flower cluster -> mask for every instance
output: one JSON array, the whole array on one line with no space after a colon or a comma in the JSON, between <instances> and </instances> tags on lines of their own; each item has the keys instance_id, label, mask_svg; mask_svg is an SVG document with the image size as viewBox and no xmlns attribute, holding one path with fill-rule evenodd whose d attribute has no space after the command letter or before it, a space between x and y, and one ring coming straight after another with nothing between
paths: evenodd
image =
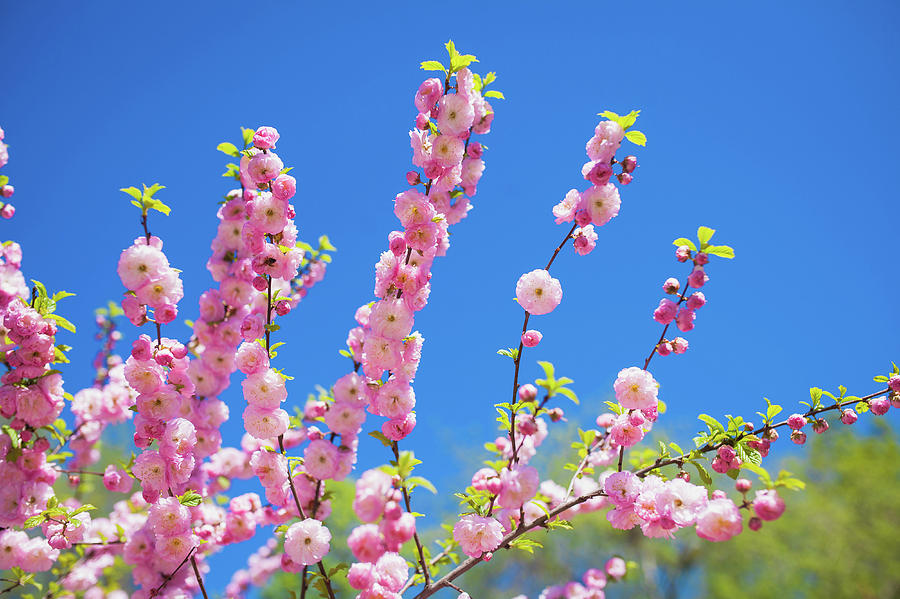
<instances>
[{"instance_id":1,"label":"flower cluster","mask_svg":"<svg viewBox=\"0 0 900 599\"><path fill-rule=\"evenodd\" d=\"M416 529L415 518L402 507L402 493L394 484L391 476L374 468L363 473L357 481L353 509L359 520L366 523L353 529L348 538L348 544L358 562L374 564L384 555L391 553L396 554L404 543L412 539Z\"/></svg>"},{"instance_id":2,"label":"flower cluster","mask_svg":"<svg viewBox=\"0 0 900 599\"><path fill-rule=\"evenodd\" d=\"M605 599L605 590L608 584L623 580L628 572L628 567L625 561L620 557L613 557L608 560L603 569L591 568L584 572L580 580L571 581L563 585L554 585L543 590L537 599ZM526 595L519 595L512 599L527 599Z\"/></svg>"},{"instance_id":3,"label":"flower cluster","mask_svg":"<svg viewBox=\"0 0 900 599\"><path fill-rule=\"evenodd\" d=\"M9 177L5 175L0 175L0 196L5 200L9 199L15 192L14 186L9 184ZM6 165L9 159L8 150L8 145L4 143L5 133L1 126L0 129L0 168ZM0 200L0 217L7 219L11 219L15 213L15 208L11 203Z\"/></svg>"},{"instance_id":4,"label":"flower cluster","mask_svg":"<svg viewBox=\"0 0 900 599\"><path fill-rule=\"evenodd\" d=\"M171 323L177 316L177 303L183 298L183 285L177 270L171 267L166 256L162 250L163 242L157 237L148 235L144 237L138 237L131 246L123 251L119 259L117 271L124 286L129 290L122 299L122 307L127 318L136 326L140 326L149 320L147 308L153 308L153 320L158 324Z\"/></svg>"},{"instance_id":5,"label":"flower cluster","mask_svg":"<svg viewBox=\"0 0 900 599\"><path fill-rule=\"evenodd\" d=\"M652 314L655 321L666 326L654 352L662 356L685 353L688 348L687 340L679 336L670 340L665 337L668 327L674 322L681 332L690 332L695 326L696 312L706 304L706 298L703 292L699 290L710 280L706 270L710 255L715 255L728 258L734 258L733 248L726 246L713 246L708 243L715 231L707 227L699 227L698 232L700 249L688 238L677 238L674 243L677 247L675 254L676 260L680 262L692 261L692 269L685 282L683 289L679 281L673 277L666 279L662 286L663 292L677 299L663 298ZM698 290L689 295L688 291L693 288Z\"/></svg>"}]
</instances>

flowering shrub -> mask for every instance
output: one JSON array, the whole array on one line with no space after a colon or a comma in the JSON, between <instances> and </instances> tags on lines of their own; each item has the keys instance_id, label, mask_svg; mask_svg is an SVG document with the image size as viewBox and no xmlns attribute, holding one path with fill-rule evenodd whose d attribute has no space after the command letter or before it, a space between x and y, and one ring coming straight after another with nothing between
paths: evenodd
<instances>
[{"instance_id":1,"label":"flowering shrub","mask_svg":"<svg viewBox=\"0 0 900 599\"><path fill-rule=\"evenodd\" d=\"M519 377L524 351L540 345L543 336L531 318L551 314L563 300L563 283L549 273L559 253L571 251L587 260L601 232L622 210L620 187L633 182L639 159L622 151L622 143L645 146L646 136L634 128L639 111L622 116L606 110L586 145L585 190L571 190L549 211L566 232L545 266L520 275L514 289L523 319L518 345L498 351L512 362L510 395L496 403L500 435L485 445L492 456L459 494L463 511L435 550L420 540L413 502L416 489L435 489L416 469L422 462L400 445L416 428L414 384L425 341L414 322L429 301L433 263L450 249L450 229L467 217L486 165L481 137L492 130L495 75L473 73L474 56L461 54L448 42L449 64L426 60L421 68L442 75L424 80L413 97L417 114L410 136L413 167L393 205L399 223L375 265L374 299L360 306L346 340L347 373L293 414L286 410L288 376L277 367L279 323L324 276L334 248L324 235L314 246L299 239L292 202L298 186L276 151L280 136L275 127L244 128L240 146L225 142L217 148L233 159L225 174L236 182L218 210L219 224L207 265L216 285L202 293L189 340L165 337L165 326L176 320L184 294L181 276L150 229L152 214L170 214L159 185L123 188L140 215L139 236L122 250L116 269L125 289L121 302L97 313L102 345L93 386L70 395L55 365L69 361L56 334L75 327L56 311L67 292L50 293L42 283L25 284L20 247L11 240L0 248L0 305L6 372L0 380L0 459L0 567L11 570L10 589L32 585L56 597L183 597L206 593L210 554L274 527L274 535L249 560L250 570L236 573L226 593L236 597L278 570L297 574L301 597L311 588L333 599L340 585L350 585L362 599L397 597L410 590L423 599L446 587L468 596L454 581L507 548L533 552L541 545L529 532L574 527L580 514L602 510L614 529L639 528L646 537L672 538L683 527L712 542L727 541L745 529L757 530L786 511L781 492L804 485L786 472L773 477L761 466L781 430L802 445L808 429L824 434L832 414L847 426L865 411L879 416L900 405L900 369L874 377L883 387L862 397L812 388L804 411L778 421L782 407L768 403L758 422L699 415L705 427L687 450L673 442L637 449L666 409L650 367L653 358L686 353L690 342L670 329L689 334L707 300L703 289L718 258L734 258L731 246L710 244L715 230L700 226L695 239L676 238L674 260L685 265L684 277L664 280L659 305L646 311L663 329L642 364L623 364L613 386L615 398L596 419L596 426L578 432L568 481L545 479L531 461L553 426L565 417L561 401L579 402L571 380L543 361L544 378L525 383ZM352 508L359 522L346 540L355 562L338 564L328 556L336 540L327 526L333 503L328 486L353 474L362 432L379 439L393 460L357 475ZM578 581L546 589L542 597L604 597L606 583L626 576L626 561L616 556ZM101 464L97 443L107 424L133 420L136 453L129 462ZM106 514L79 500L82 476L98 476L109 493L123 495ZM120 314L140 332L124 361L115 352ZM223 440L220 426L239 408L245 431L242 439ZM219 399L238 370L245 405L231 407ZM225 497L233 479L254 479L260 491ZM708 468L735 479L734 491L715 488ZM109 576L111 565L129 569L131 581ZM69 478L70 493L52 486L62 474ZM7 199L13 192L4 176L0 192ZM7 146L0 144L0 166L6 163ZM11 204L2 205L3 217L13 216Z\"/></svg>"}]
</instances>

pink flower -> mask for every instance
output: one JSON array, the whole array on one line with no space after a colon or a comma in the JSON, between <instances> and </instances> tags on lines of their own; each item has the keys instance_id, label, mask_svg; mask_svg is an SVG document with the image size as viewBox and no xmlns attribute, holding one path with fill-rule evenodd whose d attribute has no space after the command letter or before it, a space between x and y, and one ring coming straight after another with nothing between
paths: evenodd
<instances>
[{"instance_id":1,"label":"pink flower","mask_svg":"<svg viewBox=\"0 0 900 599\"><path fill-rule=\"evenodd\" d=\"M758 490L752 505L754 511L759 518L766 521L773 521L779 518L785 510L785 504L783 500L774 489Z\"/></svg>"},{"instance_id":2,"label":"pink flower","mask_svg":"<svg viewBox=\"0 0 900 599\"><path fill-rule=\"evenodd\" d=\"M371 586L374 582L374 566L370 563L353 563L350 568L347 575L347 580L351 587L357 590L364 590Z\"/></svg>"},{"instance_id":3,"label":"pink flower","mask_svg":"<svg viewBox=\"0 0 900 599\"><path fill-rule=\"evenodd\" d=\"M887 397L879 397L873 399L869 401L869 406L873 414L879 416L886 414L889 410L891 404Z\"/></svg>"},{"instance_id":4,"label":"pink flower","mask_svg":"<svg viewBox=\"0 0 900 599\"><path fill-rule=\"evenodd\" d=\"M319 480L323 480L333 478L337 472L339 459L338 448L330 442L324 439L320 439L311 442L306 448L304 452L304 470L313 477Z\"/></svg>"},{"instance_id":5,"label":"pink flower","mask_svg":"<svg viewBox=\"0 0 900 599\"><path fill-rule=\"evenodd\" d=\"M361 562L375 563L379 557L385 553L386 549L384 537L380 533L377 526L373 524L366 524L353 529L347 539L347 543L355 558Z\"/></svg>"},{"instance_id":6,"label":"pink flower","mask_svg":"<svg viewBox=\"0 0 900 599\"><path fill-rule=\"evenodd\" d=\"M279 174L275 179L271 181L270 185L272 193L279 201L286 202L292 198L296 192L296 179L288 174Z\"/></svg>"},{"instance_id":7,"label":"pink flower","mask_svg":"<svg viewBox=\"0 0 900 599\"><path fill-rule=\"evenodd\" d=\"M438 127L443 134L457 136L467 132L472 125L475 119L475 114L472 106L469 102L467 98L460 94L450 94L442 97L438 103L438 110L437 123Z\"/></svg>"},{"instance_id":8,"label":"pink flower","mask_svg":"<svg viewBox=\"0 0 900 599\"><path fill-rule=\"evenodd\" d=\"M604 483L604 489L611 502L617 506L624 507L632 505L639 495L641 482L631 471L622 471L610 474L606 479Z\"/></svg>"},{"instance_id":9,"label":"pink flower","mask_svg":"<svg viewBox=\"0 0 900 599\"><path fill-rule=\"evenodd\" d=\"M521 275L516 286L516 298L521 306L529 313L535 315L542 315L553 311L559 304L562 298L562 291L560 283L557 279L551 277L547 270L537 269Z\"/></svg>"},{"instance_id":10,"label":"pink flower","mask_svg":"<svg viewBox=\"0 0 900 599\"><path fill-rule=\"evenodd\" d=\"M267 368L249 376L242 382L243 395L248 404L261 408L274 409L279 408L281 403L288 397L284 379L280 374L271 368Z\"/></svg>"},{"instance_id":11,"label":"pink flower","mask_svg":"<svg viewBox=\"0 0 900 599\"><path fill-rule=\"evenodd\" d=\"M606 562L605 567L606 574L617 581L625 576L627 571L627 566L625 561L619 557L613 557Z\"/></svg>"},{"instance_id":12,"label":"pink flower","mask_svg":"<svg viewBox=\"0 0 900 599\"><path fill-rule=\"evenodd\" d=\"M807 424L807 419L803 415L799 414L792 414L787 420L788 426L793 430L798 430L802 428Z\"/></svg>"},{"instance_id":13,"label":"pink flower","mask_svg":"<svg viewBox=\"0 0 900 599\"><path fill-rule=\"evenodd\" d=\"M676 318L676 326L683 332L688 332L694 328L694 322L696 315L694 311L681 306L678 311Z\"/></svg>"},{"instance_id":14,"label":"pink flower","mask_svg":"<svg viewBox=\"0 0 900 599\"><path fill-rule=\"evenodd\" d=\"M369 317L369 324L376 335L389 339L400 340L409 335L413 326L414 318L413 313L402 300L392 299L394 300L381 300L375 303Z\"/></svg>"},{"instance_id":15,"label":"pink flower","mask_svg":"<svg viewBox=\"0 0 900 599\"><path fill-rule=\"evenodd\" d=\"M696 526L697 534L702 538L715 542L727 540L742 532L742 518L739 510L731 500L726 498L714 498L708 502L707 507L698 515Z\"/></svg>"},{"instance_id":16,"label":"pink flower","mask_svg":"<svg viewBox=\"0 0 900 599\"><path fill-rule=\"evenodd\" d=\"M253 137L253 144L256 148L263 149L273 149L280 136L275 128L266 126L261 126L256 131Z\"/></svg>"},{"instance_id":17,"label":"pink flower","mask_svg":"<svg viewBox=\"0 0 900 599\"><path fill-rule=\"evenodd\" d=\"M318 563L330 550L331 533L320 521L310 518L293 524L288 529L284 538L285 553L295 562L304 565L312 565Z\"/></svg>"},{"instance_id":18,"label":"pink flower","mask_svg":"<svg viewBox=\"0 0 900 599\"><path fill-rule=\"evenodd\" d=\"M665 325L670 323L676 318L678 311L678 307L676 303L668 298L660 300L659 305L653 314L654 321Z\"/></svg>"},{"instance_id":19,"label":"pink flower","mask_svg":"<svg viewBox=\"0 0 900 599\"><path fill-rule=\"evenodd\" d=\"M581 202L581 196L577 190L573 189L568 192L563 200L553 208L552 212L555 218L555 223L560 224L564 222L569 222L573 220Z\"/></svg>"},{"instance_id":20,"label":"pink flower","mask_svg":"<svg viewBox=\"0 0 900 599\"><path fill-rule=\"evenodd\" d=\"M535 496L540 483L539 475L536 468L529 466L519 466L511 470L504 468L500 474L502 489L498 497L498 504L505 508L518 509Z\"/></svg>"},{"instance_id":21,"label":"pink flower","mask_svg":"<svg viewBox=\"0 0 900 599\"><path fill-rule=\"evenodd\" d=\"M850 425L856 422L858 418L857 414L854 410L850 409L844 409L841 414L840 419L842 423L846 425Z\"/></svg>"},{"instance_id":22,"label":"pink flower","mask_svg":"<svg viewBox=\"0 0 900 599\"><path fill-rule=\"evenodd\" d=\"M372 409L376 414L390 418L395 418L403 416L411 411L415 406L415 394L409 382L395 379L391 379L379 389L372 403Z\"/></svg>"},{"instance_id":23,"label":"pink flower","mask_svg":"<svg viewBox=\"0 0 900 599\"><path fill-rule=\"evenodd\" d=\"M443 85L441 80L437 78L429 78L420 85L415 96L415 105L420 113L428 114L443 94Z\"/></svg>"},{"instance_id":24,"label":"pink flower","mask_svg":"<svg viewBox=\"0 0 900 599\"><path fill-rule=\"evenodd\" d=\"M641 410L655 406L657 402L658 384L650 373L637 367L630 367L620 371L614 384L617 401L626 409L636 409Z\"/></svg>"},{"instance_id":25,"label":"pink flower","mask_svg":"<svg viewBox=\"0 0 900 599\"><path fill-rule=\"evenodd\" d=\"M172 536L181 535L190 531L191 521L191 514L189 509L181 504L177 497L164 497L150 507L148 519L149 524L157 536Z\"/></svg>"},{"instance_id":26,"label":"pink flower","mask_svg":"<svg viewBox=\"0 0 900 599\"><path fill-rule=\"evenodd\" d=\"M698 291L692 294L688 299L686 305L689 310L696 310L702 307L706 304L706 299L703 293Z\"/></svg>"},{"instance_id":27,"label":"pink flower","mask_svg":"<svg viewBox=\"0 0 900 599\"><path fill-rule=\"evenodd\" d=\"M529 329L522 334L521 341L525 347L534 347L538 345L542 339L542 334L538 331L533 329Z\"/></svg>"},{"instance_id":28,"label":"pink flower","mask_svg":"<svg viewBox=\"0 0 900 599\"><path fill-rule=\"evenodd\" d=\"M243 412L243 418L245 429L252 436L257 439L266 440L279 436L285 433L289 427L289 415L282 409L275 409L275 410L248 405Z\"/></svg>"},{"instance_id":29,"label":"pink flower","mask_svg":"<svg viewBox=\"0 0 900 599\"><path fill-rule=\"evenodd\" d=\"M377 561L375 565L375 578L381 585L394 592L399 592L407 581L409 577L409 568L405 559L397 553L389 552L381 556Z\"/></svg>"},{"instance_id":30,"label":"pink flower","mask_svg":"<svg viewBox=\"0 0 900 599\"><path fill-rule=\"evenodd\" d=\"M453 533L453 538L459 543L463 553L471 557L480 557L483 553L492 551L498 547L503 537L503 530L501 524L495 519L471 514L462 517L454 526Z\"/></svg>"},{"instance_id":31,"label":"pink flower","mask_svg":"<svg viewBox=\"0 0 900 599\"><path fill-rule=\"evenodd\" d=\"M703 286L707 282L709 278L705 273L702 267L696 266L689 276L688 279L688 283L690 287L699 288Z\"/></svg>"},{"instance_id":32,"label":"pink flower","mask_svg":"<svg viewBox=\"0 0 900 599\"><path fill-rule=\"evenodd\" d=\"M462 162L465 149L463 140L453 135L439 135L432 141L432 157L440 166L447 167L452 167Z\"/></svg>"},{"instance_id":33,"label":"pink flower","mask_svg":"<svg viewBox=\"0 0 900 599\"><path fill-rule=\"evenodd\" d=\"M401 440L411 433L416 424L416 417L415 412L411 412L405 415L393 418L385 422L382 426L382 433L389 439L395 441Z\"/></svg>"},{"instance_id":34,"label":"pink flower","mask_svg":"<svg viewBox=\"0 0 900 599\"><path fill-rule=\"evenodd\" d=\"M258 184L267 182L279 175L284 166L279 157L274 152L268 152L264 153L260 152L251 158L248 167L248 172L253 181Z\"/></svg>"},{"instance_id":35,"label":"pink flower","mask_svg":"<svg viewBox=\"0 0 900 599\"><path fill-rule=\"evenodd\" d=\"M583 204L590 214L591 221L594 225L601 226L607 223L619 213L621 202L617 188L611 182L601 186L594 186L585 191L581 195Z\"/></svg>"},{"instance_id":36,"label":"pink flower","mask_svg":"<svg viewBox=\"0 0 900 599\"><path fill-rule=\"evenodd\" d=\"M103 479L103 483L107 490L113 492L126 493L130 491L133 485L133 481L125 472L118 469L113 464L109 464L104 471Z\"/></svg>"},{"instance_id":37,"label":"pink flower","mask_svg":"<svg viewBox=\"0 0 900 599\"><path fill-rule=\"evenodd\" d=\"M576 228L573 232L574 243L573 243L576 253L580 255L587 255L595 248L598 235L595 231L593 225L588 224L587 226Z\"/></svg>"}]
</instances>

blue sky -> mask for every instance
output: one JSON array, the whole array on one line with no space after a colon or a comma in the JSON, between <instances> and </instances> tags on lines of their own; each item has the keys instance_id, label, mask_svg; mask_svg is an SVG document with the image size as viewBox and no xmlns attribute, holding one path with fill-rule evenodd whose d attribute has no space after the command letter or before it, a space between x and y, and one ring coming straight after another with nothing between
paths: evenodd
<instances>
[{"instance_id":1,"label":"blue sky","mask_svg":"<svg viewBox=\"0 0 900 599\"><path fill-rule=\"evenodd\" d=\"M765 397L788 405L805 398L810 385L833 389L840 383L861 394L876 389L870 378L900 358L895 204L898 193L898 6L892 2L499 3L178 3L160 1L127 8L112 1L75 4L5 3L1 7L3 72L0 117L12 155L6 173L16 187L16 219L0 223L0 236L22 243L26 276L78 294L59 310L79 326L66 375L70 392L91 382L92 309L122 295L115 269L118 253L140 232L137 213L118 188L159 181L173 215L150 220L185 282L182 317L195 318L197 296L212 283L204 268L215 229L216 203L229 188L217 142L236 141L240 126L273 125L282 133L278 151L298 180L297 225L307 240L327 232L339 250L325 280L281 326L279 365L293 376L290 401L302 402L316 383L328 385L348 370L339 354L356 307L372 299L373 266L396 222L391 205L411 164L407 133L415 116L412 95L424 75L418 61L443 58L446 39L479 58L476 71L495 71L507 101L494 101L496 116L485 157L487 168L469 217L453 230L451 252L435 266L431 302L416 321L427 342L416 387L419 426L406 444L425 460L424 470L445 492L465 482L472 459L462 454L493 438L493 403L506 400L512 374L510 362L495 350L516 343L523 313L511 300L519 274L543 266L564 232L549 212L571 187L585 188L579 169L599 111L642 109L637 125L650 138L646 148L633 148L641 165L633 184L622 190L622 213L602 230L595 253L582 258L567 249L553 267L565 294L557 311L532 321L545 338L522 362L525 381L538 376L537 359L554 361L558 373L573 378L583 405L570 413L588 423L599 412L619 368L638 365L660 333L650 316L665 278L687 274L673 258L672 240L705 225L718 229L715 240L735 247L736 260L714 259L688 354L655 360L651 368L671 409L664 423L687 439L697 413L752 415ZM381 464L388 456L374 442L363 449L362 466ZM239 562L233 553L212 566L231 571ZM243 401L234 388L226 398L236 415ZM226 426L236 443L240 420ZM448 505L425 501L421 511Z\"/></svg>"}]
</instances>

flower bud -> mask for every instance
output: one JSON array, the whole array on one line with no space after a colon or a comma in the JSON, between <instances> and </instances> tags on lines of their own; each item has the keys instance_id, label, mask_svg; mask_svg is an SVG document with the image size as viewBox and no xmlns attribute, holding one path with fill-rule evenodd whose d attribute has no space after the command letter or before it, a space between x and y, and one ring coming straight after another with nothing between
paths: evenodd
<instances>
[{"instance_id":1,"label":"flower bud","mask_svg":"<svg viewBox=\"0 0 900 599\"><path fill-rule=\"evenodd\" d=\"M880 416L886 414L890 408L890 404L889 400L885 397L879 397L873 399L869 401L869 405L870 409L874 415Z\"/></svg>"},{"instance_id":2,"label":"flower bud","mask_svg":"<svg viewBox=\"0 0 900 599\"><path fill-rule=\"evenodd\" d=\"M291 306L289 302L285 300L277 301L275 308L276 313L280 316L284 316L288 314L291 310Z\"/></svg>"},{"instance_id":3,"label":"flower bud","mask_svg":"<svg viewBox=\"0 0 900 599\"><path fill-rule=\"evenodd\" d=\"M857 421L858 417L857 413L852 409L847 408L842 411L840 419L843 424L847 425L851 425Z\"/></svg>"},{"instance_id":4,"label":"flower bud","mask_svg":"<svg viewBox=\"0 0 900 599\"><path fill-rule=\"evenodd\" d=\"M636 156L632 155L628 155L621 161L621 165L624 173L632 173L638 165L637 162Z\"/></svg>"},{"instance_id":5,"label":"flower bud","mask_svg":"<svg viewBox=\"0 0 900 599\"><path fill-rule=\"evenodd\" d=\"M537 390L535 386L529 383L520 386L518 390L518 397L520 401L534 401L537 395Z\"/></svg>"},{"instance_id":6,"label":"flower bud","mask_svg":"<svg viewBox=\"0 0 900 599\"><path fill-rule=\"evenodd\" d=\"M680 262L686 262L691 256L691 251L688 245L681 245L676 250L676 259Z\"/></svg>"},{"instance_id":7,"label":"flower bud","mask_svg":"<svg viewBox=\"0 0 900 599\"><path fill-rule=\"evenodd\" d=\"M633 179L633 175L626 173L617 174L617 178L621 184L626 185L630 184Z\"/></svg>"},{"instance_id":8,"label":"flower bud","mask_svg":"<svg viewBox=\"0 0 900 599\"><path fill-rule=\"evenodd\" d=\"M799 430L793 430L790 437L792 442L799 445L803 445L806 441L806 434Z\"/></svg>"},{"instance_id":9,"label":"flower bud","mask_svg":"<svg viewBox=\"0 0 900 599\"><path fill-rule=\"evenodd\" d=\"M406 173L406 179L409 185L413 186L418 185L421 181L419 173L411 170Z\"/></svg>"},{"instance_id":10,"label":"flower bud","mask_svg":"<svg viewBox=\"0 0 900 599\"><path fill-rule=\"evenodd\" d=\"M663 291L667 294L677 294L680 288L680 284L678 280L672 277L670 277L664 282L663 287Z\"/></svg>"},{"instance_id":11,"label":"flower bud","mask_svg":"<svg viewBox=\"0 0 900 599\"><path fill-rule=\"evenodd\" d=\"M760 518L754 516L750 519L748 523L748 527L753 531L757 531L761 529L763 523Z\"/></svg>"},{"instance_id":12,"label":"flower bud","mask_svg":"<svg viewBox=\"0 0 900 599\"><path fill-rule=\"evenodd\" d=\"M740 478L735 481L735 487L738 492L744 494L750 491L752 487L752 482L749 480L744 478Z\"/></svg>"}]
</instances>

